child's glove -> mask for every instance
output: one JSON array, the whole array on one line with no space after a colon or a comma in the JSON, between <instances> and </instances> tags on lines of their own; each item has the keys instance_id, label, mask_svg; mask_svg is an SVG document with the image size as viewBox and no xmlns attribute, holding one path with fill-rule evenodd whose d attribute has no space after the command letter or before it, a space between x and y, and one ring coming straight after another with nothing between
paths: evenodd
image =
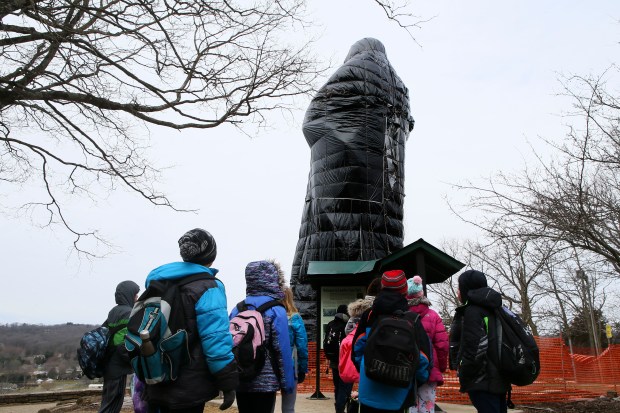
<instances>
[{"instance_id":1,"label":"child's glove","mask_svg":"<svg viewBox=\"0 0 620 413\"><path fill-rule=\"evenodd\" d=\"M219 408L220 410L224 410L228 409L232 405L235 400L236 394L234 390L231 390L223 392L223 401Z\"/></svg>"}]
</instances>

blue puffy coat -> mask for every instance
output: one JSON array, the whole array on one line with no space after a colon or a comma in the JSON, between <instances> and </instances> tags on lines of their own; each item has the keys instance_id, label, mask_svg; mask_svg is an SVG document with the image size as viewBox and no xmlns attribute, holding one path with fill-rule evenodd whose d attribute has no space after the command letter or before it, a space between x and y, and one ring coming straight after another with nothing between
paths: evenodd
<instances>
[{"instance_id":1,"label":"blue puffy coat","mask_svg":"<svg viewBox=\"0 0 620 413\"><path fill-rule=\"evenodd\" d=\"M299 313L294 313L288 317L288 322L289 340L293 349L293 359L295 370L295 378L297 379L299 372L307 373L308 369L308 345L307 336L303 320Z\"/></svg>"},{"instance_id":2,"label":"blue puffy coat","mask_svg":"<svg viewBox=\"0 0 620 413\"><path fill-rule=\"evenodd\" d=\"M176 409L189 408L203 403L216 397L220 390L225 391L236 389L238 382L237 366L232 351L232 338L229 332L226 295L223 283L215 279L199 279L182 286L180 292L186 319L186 329L188 333L188 345L191 357L188 365L184 365L176 381L146 386L146 392L149 403ZM215 276L218 271L198 264L186 262L175 262L155 268L146 278L146 287L154 280L179 280L190 275L201 273Z\"/></svg>"},{"instance_id":3,"label":"blue puffy coat","mask_svg":"<svg viewBox=\"0 0 620 413\"><path fill-rule=\"evenodd\" d=\"M269 345L265 365L257 377L250 381L240 381L237 391L242 392L276 392L280 390L289 393L293 391L295 384L291 347L289 338L287 314L284 306L275 306L266 310L263 314L263 318L265 326L265 340ZM283 280L280 269L275 263L268 261L257 261L247 264L245 274L247 296L244 301L251 306L257 307L271 300L281 300L285 297L282 290ZM237 315L238 311L236 305L229 316L229 320Z\"/></svg>"}]
</instances>

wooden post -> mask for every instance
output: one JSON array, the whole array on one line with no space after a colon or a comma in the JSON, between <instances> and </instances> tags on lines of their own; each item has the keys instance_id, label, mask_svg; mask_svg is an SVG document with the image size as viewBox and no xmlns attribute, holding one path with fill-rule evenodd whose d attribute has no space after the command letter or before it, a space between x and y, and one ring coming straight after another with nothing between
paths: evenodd
<instances>
[{"instance_id":1,"label":"wooden post","mask_svg":"<svg viewBox=\"0 0 620 413\"><path fill-rule=\"evenodd\" d=\"M316 315L317 325L315 337L316 343L315 366L316 375L315 388L315 392L310 396L306 399L315 400L326 400L330 398L323 395L320 390L320 382L321 368L320 364L321 338L321 329L322 331L321 320L320 306L321 298L321 289L320 285L317 289L316 300Z\"/></svg>"}]
</instances>

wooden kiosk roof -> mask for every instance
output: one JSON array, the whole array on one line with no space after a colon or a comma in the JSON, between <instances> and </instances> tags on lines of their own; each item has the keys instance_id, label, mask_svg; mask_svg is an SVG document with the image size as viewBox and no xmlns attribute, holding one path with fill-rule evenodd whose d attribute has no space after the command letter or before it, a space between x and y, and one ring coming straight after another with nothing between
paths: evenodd
<instances>
[{"instance_id":1,"label":"wooden kiosk roof","mask_svg":"<svg viewBox=\"0 0 620 413\"><path fill-rule=\"evenodd\" d=\"M313 285L348 285L365 284L389 269L401 269L410 277L416 274L421 276L425 285L443 282L462 269L466 265L449 255L420 238L416 241L383 258L369 261L311 261L308 266L307 279Z\"/></svg>"}]
</instances>

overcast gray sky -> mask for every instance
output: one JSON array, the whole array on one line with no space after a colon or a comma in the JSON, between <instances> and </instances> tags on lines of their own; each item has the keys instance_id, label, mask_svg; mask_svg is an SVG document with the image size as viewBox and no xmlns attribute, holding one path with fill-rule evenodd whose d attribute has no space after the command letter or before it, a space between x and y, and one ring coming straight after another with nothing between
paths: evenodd
<instances>
[{"instance_id":1,"label":"overcast gray sky","mask_svg":"<svg viewBox=\"0 0 620 413\"><path fill-rule=\"evenodd\" d=\"M413 10L423 18L435 17L414 33L420 47L401 29L389 22L371 0L308 0L311 15L321 37L315 52L339 65L354 42L368 36L383 41L392 64L409 89L415 126L406 147L405 245L421 238L437 246L443 239L476 237L474 229L462 223L451 213L445 198L456 204L463 201L462 194L452 192L449 184L480 179L500 170L517 170L529 156L528 141L539 146L537 136L559 138L566 133L566 120L559 115L570 109L568 100L559 96L558 74L601 74L620 54L620 4L617 0L544 2L538 1L414 1ZM180 208L199 208L199 213L176 213L164 208L155 208L133 194L118 190L94 206L87 200L72 206L74 217L88 226L97 228L118 247L118 252L103 260L81 262L72 254L68 234L33 228L28 220L0 215L0 323L23 322L48 324L69 322L101 323L114 303L115 285L129 278L142 286L148 271L164 263L179 260L177 240L188 228L203 227L216 237L219 254L214 266L227 287L229 309L245 295L244 269L247 262L271 257L280 261L289 276L299 229L309 167L310 153L301 131L301 121L310 98L297 100L301 110L291 115L271 114L272 127L250 138L227 126L206 131L151 130L151 158L158 166L167 166L160 186ZM11 197L5 190L0 185L0 196Z\"/></svg>"}]
</instances>

